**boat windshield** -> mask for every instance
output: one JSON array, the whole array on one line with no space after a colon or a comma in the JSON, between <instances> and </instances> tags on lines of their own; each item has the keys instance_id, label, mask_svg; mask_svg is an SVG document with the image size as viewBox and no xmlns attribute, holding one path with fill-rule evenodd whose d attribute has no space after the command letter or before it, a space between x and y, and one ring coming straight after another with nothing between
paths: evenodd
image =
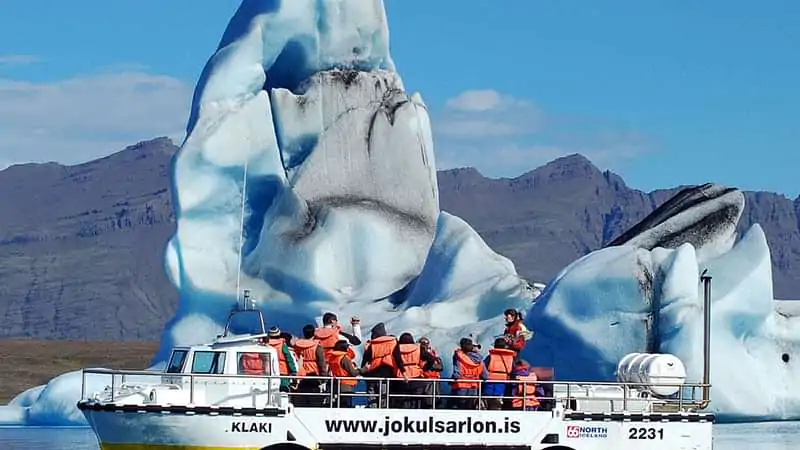
<instances>
[{"instance_id":1,"label":"boat windshield","mask_svg":"<svg viewBox=\"0 0 800 450\"><path fill-rule=\"evenodd\" d=\"M266 333L264 326L263 317L259 311L242 310L231 314L228 319L225 336L239 335L262 334Z\"/></svg>"},{"instance_id":2,"label":"boat windshield","mask_svg":"<svg viewBox=\"0 0 800 450\"><path fill-rule=\"evenodd\" d=\"M166 371L168 373L181 373L184 367L188 350L174 350L172 354L171 358Z\"/></svg>"}]
</instances>

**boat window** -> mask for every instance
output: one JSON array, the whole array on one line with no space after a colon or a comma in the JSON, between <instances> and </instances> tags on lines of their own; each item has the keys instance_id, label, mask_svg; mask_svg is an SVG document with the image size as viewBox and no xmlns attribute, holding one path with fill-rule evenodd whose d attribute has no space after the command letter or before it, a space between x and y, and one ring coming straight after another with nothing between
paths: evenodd
<instances>
[{"instance_id":1,"label":"boat window","mask_svg":"<svg viewBox=\"0 0 800 450\"><path fill-rule=\"evenodd\" d=\"M182 373L185 363L187 354L187 350L175 350L172 354L166 373Z\"/></svg>"},{"instance_id":2,"label":"boat window","mask_svg":"<svg viewBox=\"0 0 800 450\"><path fill-rule=\"evenodd\" d=\"M271 365L270 356L268 353L260 352L241 352L237 354L238 365L238 375L260 375L267 376L271 375Z\"/></svg>"},{"instance_id":3,"label":"boat window","mask_svg":"<svg viewBox=\"0 0 800 450\"><path fill-rule=\"evenodd\" d=\"M194 354L192 368L192 373L197 374L224 374L225 358L225 352L203 351L196 351Z\"/></svg>"}]
</instances>

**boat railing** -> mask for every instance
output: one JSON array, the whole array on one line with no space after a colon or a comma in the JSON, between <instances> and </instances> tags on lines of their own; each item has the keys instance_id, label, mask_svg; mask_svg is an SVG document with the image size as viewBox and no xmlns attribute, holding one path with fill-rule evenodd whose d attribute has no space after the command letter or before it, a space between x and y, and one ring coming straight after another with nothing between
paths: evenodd
<instances>
[{"instance_id":1,"label":"boat railing","mask_svg":"<svg viewBox=\"0 0 800 450\"><path fill-rule=\"evenodd\" d=\"M541 380L533 382L518 380L468 380L479 388L467 392L453 393L451 383L465 380L421 378L417 379L389 378L337 378L314 376L267 376L220 374L170 373L142 370L85 369L82 374L81 401L97 401L96 393L88 390L88 385L105 386L106 397L103 401L113 403L139 389L143 391L157 385L160 389L188 391L187 405L220 406L251 395L260 394L273 401L281 396L276 387L278 380L286 380L290 386L288 395L292 404L297 407L311 406L336 408L357 407L429 409L508 409L512 408L550 410L559 405L567 410L622 412L639 411L654 411L671 412L703 410L706 405L701 397L705 384L689 382L659 383L658 388L673 387L678 390L674 395L663 397L649 393L645 384L621 382L594 382ZM492 383L507 386L503 395L487 395L487 386ZM249 389L248 394L232 395L224 387ZM89 382L90 377L110 377L110 382ZM532 384L540 388L532 397L527 387ZM354 381L358 384L351 389L347 381ZM208 396L207 391L218 390L216 395ZM199 390L204 391L201 399L197 394Z\"/></svg>"}]
</instances>

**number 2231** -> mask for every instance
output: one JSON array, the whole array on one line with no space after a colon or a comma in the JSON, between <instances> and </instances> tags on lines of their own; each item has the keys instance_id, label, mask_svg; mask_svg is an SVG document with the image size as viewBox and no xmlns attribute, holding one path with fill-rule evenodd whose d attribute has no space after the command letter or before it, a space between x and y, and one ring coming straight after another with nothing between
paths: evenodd
<instances>
[{"instance_id":1,"label":"number 2231","mask_svg":"<svg viewBox=\"0 0 800 450\"><path fill-rule=\"evenodd\" d=\"M664 431L662 427L658 429L654 428L639 427L637 428L635 427L628 430L628 439L648 440L652 440L656 439L663 440L664 438Z\"/></svg>"}]
</instances>

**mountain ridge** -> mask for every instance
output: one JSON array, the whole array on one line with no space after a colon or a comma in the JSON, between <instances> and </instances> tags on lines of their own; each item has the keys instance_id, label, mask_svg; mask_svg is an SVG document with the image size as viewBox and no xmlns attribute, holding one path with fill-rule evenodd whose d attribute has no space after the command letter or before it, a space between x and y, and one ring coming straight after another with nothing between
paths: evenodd
<instances>
[{"instance_id":1,"label":"mountain ridge","mask_svg":"<svg viewBox=\"0 0 800 450\"><path fill-rule=\"evenodd\" d=\"M158 339L164 324L177 307L177 293L167 280L163 264L164 247L176 228L169 182L171 159L177 148L166 136L138 143L100 159L69 166L51 162L13 165L0 172L0 302L0 312L6 323L0 337L76 339ZM581 154L567 155L513 178L487 178L472 166L437 171L441 209L466 219L493 249L513 260L520 274L531 281L546 282L577 258L608 243L677 192L682 186L646 192L628 187L622 177L609 170L601 171ZM792 200L779 193L745 191L747 204L738 228L741 234L754 223L761 223L772 247L774 284L777 298L793 298L800 287L800 199Z\"/></svg>"}]
</instances>

